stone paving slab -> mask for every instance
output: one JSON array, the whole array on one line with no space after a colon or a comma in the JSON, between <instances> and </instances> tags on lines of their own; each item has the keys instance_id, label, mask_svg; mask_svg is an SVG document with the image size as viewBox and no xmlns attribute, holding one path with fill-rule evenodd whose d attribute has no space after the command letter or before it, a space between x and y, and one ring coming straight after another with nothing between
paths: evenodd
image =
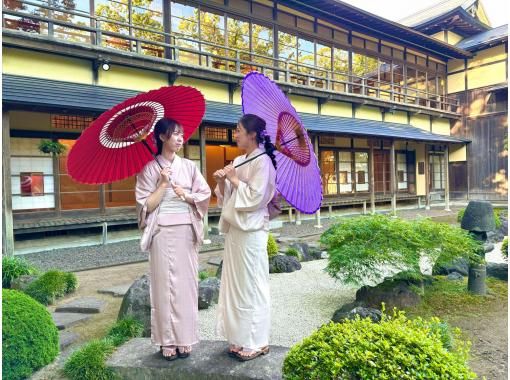
<instances>
[{"instance_id":1,"label":"stone paving slab","mask_svg":"<svg viewBox=\"0 0 510 380\"><path fill-rule=\"evenodd\" d=\"M106 301L91 297L83 297L61 305L56 308L54 312L84 313L89 314L101 313L106 305Z\"/></svg>"},{"instance_id":2,"label":"stone paving slab","mask_svg":"<svg viewBox=\"0 0 510 380\"><path fill-rule=\"evenodd\" d=\"M51 313L53 319L56 325L59 330L64 330L64 329L81 322L90 319L92 315L91 314L73 313L58 312L54 313Z\"/></svg>"},{"instance_id":3,"label":"stone paving slab","mask_svg":"<svg viewBox=\"0 0 510 380\"><path fill-rule=\"evenodd\" d=\"M62 331L59 333L60 349L61 350L69 346L76 341L79 337L79 335L73 332L67 331Z\"/></svg>"},{"instance_id":4,"label":"stone paving slab","mask_svg":"<svg viewBox=\"0 0 510 380\"><path fill-rule=\"evenodd\" d=\"M179 359L171 362L164 360L158 352L158 348L152 345L149 338L135 338L121 346L110 358L107 362L107 367L111 368L122 380L137 380L142 379L161 380L166 379L181 380L217 380L221 379L238 380L258 379L263 380L276 380L282 378L281 370L284 358L289 349L281 346L271 346L269 354L247 362L241 362L234 358L229 357L226 352L228 346L226 341L202 341L194 347L193 353L185 360Z\"/></svg>"},{"instance_id":5,"label":"stone paving slab","mask_svg":"<svg viewBox=\"0 0 510 380\"><path fill-rule=\"evenodd\" d=\"M207 263L212 265L219 266L221 266L220 265L222 261L222 257L212 257L214 258L210 258Z\"/></svg>"},{"instance_id":6,"label":"stone paving slab","mask_svg":"<svg viewBox=\"0 0 510 380\"><path fill-rule=\"evenodd\" d=\"M123 297L127 292L132 284L133 283L127 283L129 284L125 284L111 287L98 290L98 293L103 294L108 294L113 296L114 297Z\"/></svg>"}]
</instances>

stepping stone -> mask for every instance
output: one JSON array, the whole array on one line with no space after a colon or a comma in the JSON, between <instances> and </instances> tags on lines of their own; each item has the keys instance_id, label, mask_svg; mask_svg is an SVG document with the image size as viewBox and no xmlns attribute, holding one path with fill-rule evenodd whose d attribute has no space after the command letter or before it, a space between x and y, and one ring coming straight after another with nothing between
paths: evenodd
<instances>
[{"instance_id":1,"label":"stepping stone","mask_svg":"<svg viewBox=\"0 0 510 380\"><path fill-rule=\"evenodd\" d=\"M130 284L125 284L111 287L109 288L100 289L99 288L98 293L103 294L108 294L113 296L114 297L122 297L126 294L130 287L131 287L132 283L128 283Z\"/></svg>"},{"instance_id":2,"label":"stepping stone","mask_svg":"<svg viewBox=\"0 0 510 380\"><path fill-rule=\"evenodd\" d=\"M103 310L106 305L105 301L91 297L83 297L85 298L80 298L59 306L55 310L55 312L85 313L90 314L95 313L99 313Z\"/></svg>"},{"instance_id":3,"label":"stepping stone","mask_svg":"<svg viewBox=\"0 0 510 380\"><path fill-rule=\"evenodd\" d=\"M67 347L74 343L79 337L79 335L73 332L67 331L63 331L59 333L60 346L60 350L62 350Z\"/></svg>"},{"instance_id":4,"label":"stepping stone","mask_svg":"<svg viewBox=\"0 0 510 380\"><path fill-rule=\"evenodd\" d=\"M59 330L64 330L64 329L81 322L90 319L92 315L90 314L74 313L70 313L58 312L56 313L51 313L53 319L56 325Z\"/></svg>"},{"instance_id":5,"label":"stepping stone","mask_svg":"<svg viewBox=\"0 0 510 380\"><path fill-rule=\"evenodd\" d=\"M207 263L212 265L219 266L220 266L221 262L222 262L222 258L220 257L214 257L210 259L209 260Z\"/></svg>"},{"instance_id":6,"label":"stepping stone","mask_svg":"<svg viewBox=\"0 0 510 380\"><path fill-rule=\"evenodd\" d=\"M248 362L242 363L226 354L228 344L223 341L202 341L197 345L193 347L193 352L188 359L168 362L162 358L157 347L151 344L150 338L135 338L118 348L107 361L106 366L114 371L116 375L124 380L153 379L215 379L244 380L256 379L261 380L276 380L282 378L281 370L285 356L290 348L278 346L271 346L269 354Z\"/></svg>"}]
</instances>

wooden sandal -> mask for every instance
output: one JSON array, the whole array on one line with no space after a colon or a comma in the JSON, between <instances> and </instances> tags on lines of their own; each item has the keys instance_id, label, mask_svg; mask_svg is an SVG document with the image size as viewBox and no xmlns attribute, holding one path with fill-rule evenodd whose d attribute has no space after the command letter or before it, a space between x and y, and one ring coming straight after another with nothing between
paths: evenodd
<instances>
[{"instance_id":1,"label":"wooden sandal","mask_svg":"<svg viewBox=\"0 0 510 380\"><path fill-rule=\"evenodd\" d=\"M232 344L231 344L228 349L228 354L230 357L237 358L237 356L238 352L242 350L242 347Z\"/></svg>"},{"instance_id":2,"label":"wooden sandal","mask_svg":"<svg viewBox=\"0 0 510 380\"><path fill-rule=\"evenodd\" d=\"M175 348L161 347L160 350L160 352L164 359L168 361L172 361L177 359L178 357L177 349ZM174 350L174 353L171 355L165 355L165 350L169 351Z\"/></svg>"},{"instance_id":3,"label":"wooden sandal","mask_svg":"<svg viewBox=\"0 0 510 380\"><path fill-rule=\"evenodd\" d=\"M179 358L185 358L189 357L191 352L192 348L191 346L180 346L182 347L177 347L176 351ZM187 352L183 350L185 349L189 349L189 351ZM183 349L182 353L180 349L181 348Z\"/></svg>"},{"instance_id":4,"label":"wooden sandal","mask_svg":"<svg viewBox=\"0 0 510 380\"><path fill-rule=\"evenodd\" d=\"M268 354L269 352L269 346L266 346L259 349L260 350L255 350L248 355L241 355L240 353L241 351L236 354L236 358L241 361L249 361L254 359L259 356Z\"/></svg>"}]
</instances>

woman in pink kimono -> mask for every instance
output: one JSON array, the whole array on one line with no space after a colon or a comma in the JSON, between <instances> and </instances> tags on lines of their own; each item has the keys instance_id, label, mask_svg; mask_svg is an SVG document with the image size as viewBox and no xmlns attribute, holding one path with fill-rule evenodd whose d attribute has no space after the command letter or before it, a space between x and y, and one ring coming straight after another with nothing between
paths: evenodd
<instances>
[{"instance_id":1,"label":"woman in pink kimono","mask_svg":"<svg viewBox=\"0 0 510 380\"><path fill-rule=\"evenodd\" d=\"M235 137L238 147L245 150L246 154L235 159L233 163L214 173L214 177L217 182L215 192L218 198L218 203L222 210L219 227L220 231L225 233L225 246L218 309L217 333L224 336L230 344L229 354L244 362L269 352L270 316L270 297L267 246L269 226L269 206L275 194L276 163L273 153L274 148L265 132L265 121L256 115L246 114L240 120L237 126ZM263 143L270 155L264 154L235 170L234 166L263 152L258 146Z\"/></svg>"},{"instance_id":2,"label":"woman in pink kimono","mask_svg":"<svg viewBox=\"0 0 510 380\"><path fill-rule=\"evenodd\" d=\"M202 219L208 207L211 191L206 181L194 163L190 160L181 158L176 154L183 146L183 129L172 119L161 119L155 126L154 136L158 147L158 159L148 163L137 177L136 194L139 225L142 230L141 249L149 252L151 315L151 337L153 344L158 345L164 358L168 360L189 356L192 345L198 343L198 251L203 239L203 226Z\"/></svg>"}]
</instances>

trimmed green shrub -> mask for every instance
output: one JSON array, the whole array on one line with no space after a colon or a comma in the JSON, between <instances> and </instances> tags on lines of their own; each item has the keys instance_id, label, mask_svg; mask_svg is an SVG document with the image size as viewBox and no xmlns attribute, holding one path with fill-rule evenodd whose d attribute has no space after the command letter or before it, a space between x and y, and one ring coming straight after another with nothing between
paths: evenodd
<instances>
[{"instance_id":1,"label":"trimmed green shrub","mask_svg":"<svg viewBox=\"0 0 510 380\"><path fill-rule=\"evenodd\" d=\"M325 325L291 349L284 360L283 371L284 378L289 380L306 379L316 380L329 379L402 379L406 380L425 379L473 379L477 377L467 366L470 343L460 339L460 330L456 329L452 332L451 341L445 341L444 325L436 318L426 320L419 318L412 320L406 318L403 312L394 312L393 318L384 314L381 323L373 323L370 318L349 320L342 323L330 323Z\"/></svg>"},{"instance_id":2,"label":"trimmed green shrub","mask_svg":"<svg viewBox=\"0 0 510 380\"><path fill-rule=\"evenodd\" d=\"M298 250L294 248L288 248L285 253L285 255L290 256L296 257L299 261L300 257L300 254Z\"/></svg>"},{"instance_id":3,"label":"trimmed green shrub","mask_svg":"<svg viewBox=\"0 0 510 380\"><path fill-rule=\"evenodd\" d=\"M269 233L268 238L267 247L268 257L270 258L276 256L278 253L279 248L277 243L274 237L271 233Z\"/></svg>"},{"instance_id":4,"label":"trimmed green shrub","mask_svg":"<svg viewBox=\"0 0 510 380\"><path fill-rule=\"evenodd\" d=\"M437 265L442 265L460 257L476 258L480 245L470 237L467 231L442 223L436 223L428 219L408 221L383 215L375 215L347 218L341 222L330 227L321 237L321 242L327 247L329 255L328 264L326 271L333 277L355 285L361 285L366 277L382 280L383 273L380 269L382 265L390 265L400 268L417 279L422 277L420 269L420 256L425 255Z\"/></svg>"},{"instance_id":5,"label":"trimmed green shrub","mask_svg":"<svg viewBox=\"0 0 510 380\"><path fill-rule=\"evenodd\" d=\"M2 353L3 379L10 380L23 379L27 378L36 370L52 362L59 353L59 342L58 331L48 311L37 301L19 291L2 289Z\"/></svg>"},{"instance_id":6,"label":"trimmed green shrub","mask_svg":"<svg viewBox=\"0 0 510 380\"><path fill-rule=\"evenodd\" d=\"M199 281L201 281L206 279L210 276L209 275L207 271L199 271L198 274Z\"/></svg>"},{"instance_id":7,"label":"trimmed green shrub","mask_svg":"<svg viewBox=\"0 0 510 380\"><path fill-rule=\"evenodd\" d=\"M132 317L126 317L115 324L109 331L106 337L110 339L116 348L130 339L136 337L141 337L143 333L144 327L142 323Z\"/></svg>"},{"instance_id":8,"label":"trimmed green shrub","mask_svg":"<svg viewBox=\"0 0 510 380\"><path fill-rule=\"evenodd\" d=\"M504 209L496 208L493 209L494 213L494 220L496 227L496 229L499 229L502 225L501 219L500 218L500 214L504 213L505 211ZM457 223L461 223L465 212L465 208L461 208L463 209L460 209L457 215Z\"/></svg>"},{"instance_id":9,"label":"trimmed green shrub","mask_svg":"<svg viewBox=\"0 0 510 380\"><path fill-rule=\"evenodd\" d=\"M115 347L111 339L92 340L81 348L73 353L66 362L64 368L64 374L71 380L110 380L115 378L113 371L106 366L106 359L114 352Z\"/></svg>"},{"instance_id":10,"label":"trimmed green shrub","mask_svg":"<svg viewBox=\"0 0 510 380\"><path fill-rule=\"evenodd\" d=\"M508 258L508 237L505 237L503 241L501 249L502 255L506 258Z\"/></svg>"},{"instance_id":11,"label":"trimmed green shrub","mask_svg":"<svg viewBox=\"0 0 510 380\"><path fill-rule=\"evenodd\" d=\"M29 275L34 274L37 272L36 268L29 263L24 259L19 257L11 256L3 256L2 259L2 288L10 288L12 281L18 278L23 275Z\"/></svg>"},{"instance_id":12,"label":"trimmed green shrub","mask_svg":"<svg viewBox=\"0 0 510 380\"><path fill-rule=\"evenodd\" d=\"M54 303L55 299L63 296L74 291L77 287L77 281L76 277L73 273L69 273L56 270L52 270L45 273L32 283L28 287L25 292L26 293L44 305L48 305Z\"/></svg>"}]
</instances>

